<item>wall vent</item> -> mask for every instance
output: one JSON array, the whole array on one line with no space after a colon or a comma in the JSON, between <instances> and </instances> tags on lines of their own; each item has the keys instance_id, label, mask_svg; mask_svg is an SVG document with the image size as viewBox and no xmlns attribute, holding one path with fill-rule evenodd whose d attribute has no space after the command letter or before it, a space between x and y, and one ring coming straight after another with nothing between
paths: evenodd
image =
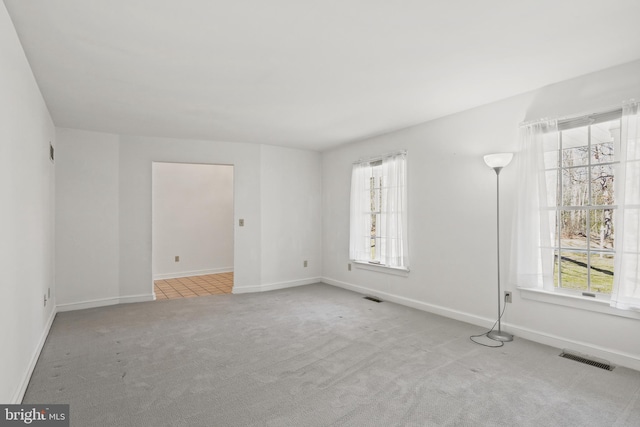
<instances>
[{"instance_id":1,"label":"wall vent","mask_svg":"<svg viewBox=\"0 0 640 427\"><path fill-rule=\"evenodd\" d=\"M559 356L565 358L575 361L586 364L606 370L611 371L615 368L608 362L603 360L599 360L575 353L568 352L567 350L563 350L563 352Z\"/></svg>"},{"instance_id":2,"label":"wall vent","mask_svg":"<svg viewBox=\"0 0 640 427\"><path fill-rule=\"evenodd\" d=\"M384 302L383 301L375 297L370 296L366 296L362 298L378 303Z\"/></svg>"}]
</instances>

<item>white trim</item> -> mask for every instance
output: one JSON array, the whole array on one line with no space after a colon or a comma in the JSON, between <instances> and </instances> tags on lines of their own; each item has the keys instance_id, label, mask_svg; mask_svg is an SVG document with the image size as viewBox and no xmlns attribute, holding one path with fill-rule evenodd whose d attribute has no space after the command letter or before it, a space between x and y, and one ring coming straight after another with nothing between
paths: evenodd
<instances>
[{"instance_id":1,"label":"white trim","mask_svg":"<svg viewBox=\"0 0 640 427\"><path fill-rule=\"evenodd\" d=\"M158 274L153 274L153 280L157 280L177 278L198 276L203 275L216 274L232 272L234 271L234 267L232 266L230 267L225 267L210 269L189 271Z\"/></svg>"},{"instance_id":2,"label":"white trim","mask_svg":"<svg viewBox=\"0 0 640 427\"><path fill-rule=\"evenodd\" d=\"M640 356L615 350L591 344L573 340L515 325L510 323L502 322L503 328L517 337L562 349L568 349L587 354L606 360L614 364L640 371ZM361 286L339 281L325 277L323 277L322 282L331 285L354 291L362 294L379 297L384 300L396 303L432 313L484 327L489 328L494 324L495 320L482 317L444 307L430 304L420 301L384 292L377 291Z\"/></svg>"},{"instance_id":3,"label":"white trim","mask_svg":"<svg viewBox=\"0 0 640 427\"><path fill-rule=\"evenodd\" d=\"M629 310L622 310L611 307L608 300L556 292L527 288L517 288L520 292L520 296L524 299L564 306L579 309L611 315L633 319L640 319L640 312Z\"/></svg>"},{"instance_id":4,"label":"white trim","mask_svg":"<svg viewBox=\"0 0 640 427\"><path fill-rule=\"evenodd\" d=\"M640 358L636 355L615 350L591 344L573 340L542 332L510 324L503 323L504 329L518 337L561 349L567 349L599 358L607 361L615 365L621 366L640 371Z\"/></svg>"},{"instance_id":5,"label":"white trim","mask_svg":"<svg viewBox=\"0 0 640 427\"><path fill-rule=\"evenodd\" d=\"M385 265L377 264L364 261L352 260L351 261L356 268L366 270L405 277L409 277L409 269L407 268L392 267Z\"/></svg>"},{"instance_id":6,"label":"white trim","mask_svg":"<svg viewBox=\"0 0 640 427\"><path fill-rule=\"evenodd\" d=\"M323 277L321 282L331 285L353 291L362 294L370 296L378 297L383 300L393 302L402 305L461 321L489 328L493 325L495 319L486 318L455 310L440 306L427 303L417 300L388 293L374 290L361 286L335 280L329 278Z\"/></svg>"},{"instance_id":7,"label":"white trim","mask_svg":"<svg viewBox=\"0 0 640 427\"><path fill-rule=\"evenodd\" d=\"M301 279L297 280L265 284L254 286L243 286L241 287L234 285L232 292L233 294L237 294L258 292L262 292L293 287L306 285L316 283L318 283L322 281L321 277L313 277L311 278Z\"/></svg>"},{"instance_id":8,"label":"white trim","mask_svg":"<svg viewBox=\"0 0 640 427\"><path fill-rule=\"evenodd\" d=\"M114 305L122 303L130 303L152 301L156 298L153 293L146 294L118 297L113 297L91 300L57 305L57 311L60 312L71 311L84 309L100 307Z\"/></svg>"},{"instance_id":9,"label":"white trim","mask_svg":"<svg viewBox=\"0 0 640 427\"><path fill-rule=\"evenodd\" d=\"M39 340L36 348L32 356L26 371L18 388L11 400L10 404L21 404L37 362L47 338L57 312L55 305L52 311Z\"/></svg>"}]
</instances>

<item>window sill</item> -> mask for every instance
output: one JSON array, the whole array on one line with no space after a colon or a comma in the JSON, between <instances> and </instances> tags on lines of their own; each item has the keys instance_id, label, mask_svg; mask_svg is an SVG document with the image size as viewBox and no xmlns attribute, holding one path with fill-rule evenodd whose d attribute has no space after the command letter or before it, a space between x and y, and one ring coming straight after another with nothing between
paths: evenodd
<instances>
[{"instance_id":1,"label":"window sill","mask_svg":"<svg viewBox=\"0 0 640 427\"><path fill-rule=\"evenodd\" d=\"M608 299L587 297L578 295L574 295L557 292L526 288L517 288L520 292L520 296L524 299L542 302L569 307L616 316L634 319L640 319L640 312L629 310L622 310L610 307Z\"/></svg>"},{"instance_id":2,"label":"window sill","mask_svg":"<svg viewBox=\"0 0 640 427\"><path fill-rule=\"evenodd\" d=\"M406 268L400 268L392 267L360 261L350 260L356 268L366 270L379 272L387 274L395 275L404 277L408 277L410 269Z\"/></svg>"}]
</instances>

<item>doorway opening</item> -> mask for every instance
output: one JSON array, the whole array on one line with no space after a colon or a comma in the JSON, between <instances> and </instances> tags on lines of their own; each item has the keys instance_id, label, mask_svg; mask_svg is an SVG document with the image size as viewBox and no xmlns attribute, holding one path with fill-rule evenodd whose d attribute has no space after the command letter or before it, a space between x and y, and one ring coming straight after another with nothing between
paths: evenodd
<instances>
[{"instance_id":1,"label":"doorway opening","mask_svg":"<svg viewBox=\"0 0 640 427\"><path fill-rule=\"evenodd\" d=\"M152 258L153 290L156 299L168 299L227 294L232 292L234 263L234 166L229 165L152 162Z\"/></svg>"}]
</instances>

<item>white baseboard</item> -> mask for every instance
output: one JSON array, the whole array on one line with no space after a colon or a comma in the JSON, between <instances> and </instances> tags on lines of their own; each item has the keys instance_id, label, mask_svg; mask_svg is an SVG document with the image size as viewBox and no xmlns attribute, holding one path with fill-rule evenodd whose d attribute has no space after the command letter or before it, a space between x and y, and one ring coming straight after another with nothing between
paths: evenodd
<instances>
[{"instance_id":1,"label":"white baseboard","mask_svg":"<svg viewBox=\"0 0 640 427\"><path fill-rule=\"evenodd\" d=\"M233 294L237 294L258 292L262 292L293 287L306 285L316 283L318 283L322 281L320 277L313 277L309 278L291 281L272 283L255 286L249 286L239 287L234 285L233 290Z\"/></svg>"},{"instance_id":2,"label":"white baseboard","mask_svg":"<svg viewBox=\"0 0 640 427\"><path fill-rule=\"evenodd\" d=\"M232 267L225 267L212 269L198 270L178 272L159 274L153 274L153 280L159 280L177 278L198 276L202 275L215 274L233 272L235 267L231 266Z\"/></svg>"},{"instance_id":3,"label":"white baseboard","mask_svg":"<svg viewBox=\"0 0 640 427\"><path fill-rule=\"evenodd\" d=\"M339 287L369 296L380 297L381 299L424 311L461 321L489 328L492 326L495 320L478 316L436 305L427 303L417 300L396 295L384 292L377 291L361 286L324 277L320 280L324 283Z\"/></svg>"},{"instance_id":4,"label":"white baseboard","mask_svg":"<svg viewBox=\"0 0 640 427\"><path fill-rule=\"evenodd\" d=\"M153 293L129 296L119 297L113 297L91 300L57 305L57 311L61 312L92 308L113 305L123 303L130 303L139 302L152 301L156 298Z\"/></svg>"},{"instance_id":5,"label":"white baseboard","mask_svg":"<svg viewBox=\"0 0 640 427\"><path fill-rule=\"evenodd\" d=\"M617 366L621 366L640 371L640 358L635 355L618 351L595 345L569 339L507 323L503 323L504 329L518 337L561 349L567 349L608 361L610 363Z\"/></svg>"},{"instance_id":6,"label":"white baseboard","mask_svg":"<svg viewBox=\"0 0 640 427\"><path fill-rule=\"evenodd\" d=\"M23 376L22 380L16 392L12 398L10 404L21 404L37 362L46 340L57 312L55 305L42 333L35 350L32 356L26 371Z\"/></svg>"},{"instance_id":7,"label":"white baseboard","mask_svg":"<svg viewBox=\"0 0 640 427\"><path fill-rule=\"evenodd\" d=\"M518 337L561 349L568 349L609 361L610 363L640 371L640 358L636 355L626 353L545 333L509 323L502 322L503 328ZM388 301L458 320L487 328L492 326L495 320L478 316L463 312L384 292L377 291L361 286L324 277L320 280L324 283L370 296L375 296Z\"/></svg>"}]
</instances>

